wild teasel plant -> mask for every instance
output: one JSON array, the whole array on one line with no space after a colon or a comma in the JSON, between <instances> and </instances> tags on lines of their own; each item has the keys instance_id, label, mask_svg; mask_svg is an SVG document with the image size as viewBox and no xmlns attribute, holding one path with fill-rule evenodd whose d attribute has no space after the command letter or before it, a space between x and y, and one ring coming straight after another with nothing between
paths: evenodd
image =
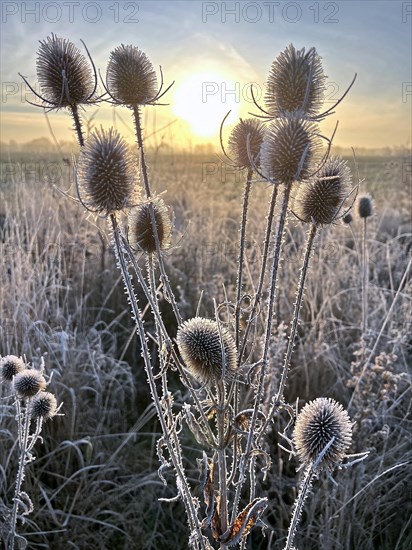
<instances>
[{"instance_id":1,"label":"wild teasel plant","mask_svg":"<svg viewBox=\"0 0 412 550\"><path fill-rule=\"evenodd\" d=\"M321 135L318 122L331 113L331 108L321 114L325 79L321 59L315 49L297 51L291 44L274 62L268 80L267 111L255 118L241 120L231 132L226 151L221 133L221 144L226 160L245 173L245 180L237 259L238 263L235 295L218 304L214 299L211 319L197 315L184 320L168 276L164 259L166 251L172 250L172 224L167 205L153 190L150 180L141 121L141 110L148 105L156 106L163 95L163 76L158 88L156 74L147 55L133 45L122 45L111 51L104 84L107 102L132 110L139 156L135 160L126 143L115 130L97 130L85 140L80 127L75 127L82 147L76 167L76 184L79 200L88 211L107 219L112 233L112 244L139 339L143 366L161 430L157 446L160 479L166 484L165 471L173 471L176 482L176 499L183 501L189 529L189 547L198 550L234 547L246 548L248 537L253 528L264 525L262 518L269 503L259 484L258 462L263 461L263 475L271 466L271 459L263 445L274 416L284 409L294 420L294 410L286 401L284 393L302 301L304 285L315 237L322 226L334 223L343 213L350 196L350 174L344 161L329 157L332 140ZM265 394L274 324L274 313L286 226L291 213L291 199L296 189L296 216L310 226L280 386L273 395ZM328 423L330 430L326 433L319 422L302 429L308 416L306 407L297 420L294 442L299 458L306 443L314 452L304 455L307 483L327 464L340 464L350 444L349 421L340 407L326 399L318 401L312 416L325 406L341 419L341 424ZM246 241L250 211L250 193L263 181L272 186L257 284L253 292L247 292L244 274ZM181 438L184 423L203 450L199 459L200 483L194 486L189 480ZM46 418L54 414L56 402L42 390L41 397L33 396L32 410ZM299 516L308 488L301 492L290 527L287 548L291 548ZM177 373L185 392L183 400L176 403L169 386L173 370ZM165 306L171 310L177 330L176 340L172 339L162 311ZM138 303L136 287L143 293L147 303ZM160 307L159 290L167 303ZM263 291L266 279L269 283L268 292ZM322 140L327 143L326 152L322 150ZM281 205L277 204L278 194L282 194Z\"/></svg>"},{"instance_id":2,"label":"wild teasel plant","mask_svg":"<svg viewBox=\"0 0 412 550\"><path fill-rule=\"evenodd\" d=\"M33 511L33 505L29 495L22 489L27 465L35 460L33 450L36 443L41 437L41 433L44 422L57 415L61 406L57 406L57 400L53 394L45 390L51 380L47 381L44 372L45 366L43 357L39 369L32 367L20 357L8 355L0 359L0 381L12 393L8 396L13 398L16 411L17 437L19 452L18 467L12 508L9 515L6 528L8 534L3 542L5 550L14 550L17 542L17 548L24 547L28 542L16 532L18 519L24 522L24 518Z\"/></svg>"},{"instance_id":3,"label":"wild teasel plant","mask_svg":"<svg viewBox=\"0 0 412 550\"><path fill-rule=\"evenodd\" d=\"M297 417L293 433L292 447L296 450L291 452L297 455L301 463L301 467L305 468L298 496L295 502L292 517L284 550L294 550L293 543L301 515L304 503L309 493L314 479L323 471L330 473L337 467L342 467L342 462L348 458L353 458L353 462L345 462L346 467L366 458L367 453L361 453L357 455L346 455L351 444L352 436L352 424L348 414L339 403L329 398L318 398L306 404Z\"/></svg>"},{"instance_id":4,"label":"wild teasel plant","mask_svg":"<svg viewBox=\"0 0 412 550\"><path fill-rule=\"evenodd\" d=\"M24 76L20 75L34 95L42 101L42 105L33 104L48 110L55 110L66 108L70 111L73 118L76 135L80 146L84 146L84 140L79 110L84 105L95 104L99 100L96 96L97 82L97 74L93 62L85 44L84 45L90 62L90 66L86 58L71 41L59 37L53 33L45 40L40 42L40 47L38 51L37 68L37 75L41 90L41 94L37 93Z\"/></svg>"},{"instance_id":5,"label":"wild teasel plant","mask_svg":"<svg viewBox=\"0 0 412 550\"><path fill-rule=\"evenodd\" d=\"M358 216L362 221L362 338L365 339L367 330L368 291L369 268L368 261L367 238L367 221L373 214L373 203L370 195L363 195L358 198L356 208Z\"/></svg>"}]
</instances>

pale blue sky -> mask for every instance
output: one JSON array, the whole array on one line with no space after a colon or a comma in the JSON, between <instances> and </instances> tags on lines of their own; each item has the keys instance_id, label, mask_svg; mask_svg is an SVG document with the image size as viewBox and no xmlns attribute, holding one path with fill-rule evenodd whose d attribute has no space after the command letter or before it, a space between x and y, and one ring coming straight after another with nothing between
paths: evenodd
<instances>
[{"instance_id":1,"label":"pale blue sky","mask_svg":"<svg viewBox=\"0 0 412 550\"><path fill-rule=\"evenodd\" d=\"M120 43L136 45L147 53L155 66L162 65L166 81L177 80L174 89L167 95L171 106L156 109L157 125L165 124L177 116L173 105L186 89L183 85L194 74L228 80L227 89L237 81L241 93L236 100L242 116L252 107L244 100L244 90L248 82L255 82L263 86L272 61L292 41L297 48L315 46L322 57L329 84L329 93L338 97L357 71L359 77L349 96L325 125L328 132L338 117L340 124L336 144L362 146L407 145L411 139L412 94L402 96L402 90L412 92L411 30L412 26L412 2L390 1L347 1L325 2L306 1L294 2L220 2L139 0L135 2L100 1L96 2L61 2L56 9L56 2L2 2L1 74L2 82L2 141L21 140L48 134L44 120L34 108L22 101L18 70L35 81L35 66L38 41L52 32L70 39L81 48L80 37L85 41L98 67L104 72L109 52ZM58 138L63 140L70 123L63 113L50 115ZM102 121L111 122L110 110L102 109Z\"/></svg>"}]
</instances>

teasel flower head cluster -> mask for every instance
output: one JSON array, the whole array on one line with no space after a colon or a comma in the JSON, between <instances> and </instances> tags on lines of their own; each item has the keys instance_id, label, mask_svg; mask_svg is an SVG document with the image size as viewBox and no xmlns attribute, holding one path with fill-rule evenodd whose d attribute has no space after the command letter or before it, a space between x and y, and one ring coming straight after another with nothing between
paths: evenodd
<instances>
[{"instance_id":1,"label":"teasel flower head cluster","mask_svg":"<svg viewBox=\"0 0 412 550\"><path fill-rule=\"evenodd\" d=\"M326 77L323 70L321 59L315 48L297 50L291 43L284 51L280 53L273 63L267 81L267 90L265 96L266 111L272 117L278 117L287 116L292 113L301 112L305 118L315 117L319 112L323 103Z\"/></svg>"},{"instance_id":2,"label":"teasel flower head cluster","mask_svg":"<svg viewBox=\"0 0 412 550\"><path fill-rule=\"evenodd\" d=\"M30 415L33 420L40 419L46 420L53 417L57 414L58 410L56 397L52 393L45 391L48 384L43 374L44 362L40 370L31 367L20 357L13 355L8 355L0 358L0 378L3 383L10 383L17 398L30 404Z\"/></svg>"},{"instance_id":3,"label":"teasel flower head cluster","mask_svg":"<svg viewBox=\"0 0 412 550\"><path fill-rule=\"evenodd\" d=\"M317 398L304 406L297 418L293 434L293 442L299 459L302 464L308 466L317 461L326 447L330 444L319 463L318 470L331 470L343 460L351 444L352 436L352 424L348 414L339 403L330 398Z\"/></svg>"},{"instance_id":4,"label":"teasel flower head cluster","mask_svg":"<svg viewBox=\"0 0 412 550\"><path fill-rule=\"evenodd\" d=\"M31 405L31 414L33 419L38 419L47 420L52 418L56 415L58 410L56 397L52 393L44 391L40 391L33 399Z\"/></svg>"},{"instance_id":5,"label":"teasel flower head cluster","mask_svg":"<svg viewBox=\"0 0 412 550\"><path fill-rule=\"evenodd\" d=\"M195 317L185 322L179 327L177 335L177 342L180 353L188 370L199 383L208 386L219 381L230 381L235 377L238 367L237 352L234 340L230 333L224 327L220 328L216 321L199 317Z\"/></svg>"},{"instance_id":6,"label":"teasel flower head cluster","mask_svg":"<svg viewBox=\"0 0 412 550\"><path fill-rule=\"evenodd\" d=\"M149 202L142 203L134 207L129 211L128 218L128 234L129 244L136 250L141 250L149 254L156 252L156 239L154 234L150 209L153 211L160 248L162 250L167 250L170 246L170 237L172 229L172 225L168 210L162 198L157 198Z\"/></svg>"},{"instance_id":7,"label":"teasel flower head cluster","mask_svg":"<svg viewBox=\"0 0 412 550\"><path fill-rule=\"evenodd\" d=\"M88 51L89 61L71 41L60 37L53 33L40 43L37 60L37 77L40 85L41 95L32 88L24 77L22 77L36 96L42 100L42 107L49 109L58 109L78 106L84 104L92 103L96 101L95 95L97 84L96 72Z\"/></svg>"},{"instance_id":8,"label":"teasel flower head cluster","mask_svg":"<svg viewBox=\"0 0 412 550\"><path fill-rule=\"evenodd\" d=\"M373 212L373 203L372 199L370 195L363 195L358 198L357 205L357 212L360 218L365 219L372 216Z\"/></svg>"},{"instance_id":9,"label":"teasel flower head cluster","mask_svg":"<svg viewBox=\"0 0 412 550\"><path fill-rule=\"evenodd\" d=\"M76 174L81 200L88 209L106 216L138 204L139 190L136 184L135 171L135 165L126 142L117 131L111 128L107 131L101 128L92 133L80 153Z\"/></svg>"},{"instance_id":10,"label":"teasel flower head cluster","mask_svg":"<svg viewBox=\"0 0 412 550\"><path fill-rule=\"evenodd\" d=\"M244 120L240 118L240 121L233 129L229 137L228 146L228 151L234 165L241 169L246 168L253 171L256 164L258 164L258 159L265 132L265 127L263 123L255 119L249 118Z\"/></svg>"},{"instance_id":11,"label":"teasel flower head cluster","mask_svg":"<svg viewBox=\"0 0 412 550\"><path fill-rule=\"evenodd\" d=\"M42 391L46 388L46 381L44 377L41 372L36 369L32 368L26 368L19 372L13 379L13 387L15 392L19 398L24 399L29 399L33 397L37 394Z\"/></svg>"},{"instance_id":12,"label":"teasel flower head cluster","mask_svg":"<svg viewBox=\"0 0 412 550\"><path fill-rule=\"evenodd\" d=\"M158 90L156 73L151 62L145 53L133 45L125 45L121 44L111 52L107 68L106 77L106 90L114 103L131 107L142 105L152 104L158 99L160 91Z\"/></svg>"},{"instance_id":13,"label":"teasel flower head cluster","mask_svg":"<svg viewBox=\"0 0 412 550\"><path fill-rule=\"evenodd\" d=\"M319 225L325 225L330 224L336 220L341 212L344 204L351 190L352 179L350 170L346 162L340 157L330 157L325 162L317 172L317 173L307 180L301 182L298 189L295 202L295 210L296 214L302 221Z\"/></svg>"},{"instance_id":14,"label":"teasel flower head cluster","mask_svg":"<svg viewBox=\"0 0 412 550\"><path fill-rule=\"evenodd\" d=\"M317 125L304 119L299 114L276 119L270 123L263 141L261 151L261 166L263 175L273 183L283 183L289 186L292 182L308 178L315 170L315 166L319 159L321 147Z\"/></svg>"},{"instance_id":15,"label":"teasel flower head cluster","mask_svg":"<svg viewBox=\"0 0 412 550\"><path fill-rule=\"evenodd\" d=\"M0 358L0 380L4 382L12 382L14 377L25 369L25 364L22 358L18 357L14 355L8 355Z\"/></svg>"}]
</instances>

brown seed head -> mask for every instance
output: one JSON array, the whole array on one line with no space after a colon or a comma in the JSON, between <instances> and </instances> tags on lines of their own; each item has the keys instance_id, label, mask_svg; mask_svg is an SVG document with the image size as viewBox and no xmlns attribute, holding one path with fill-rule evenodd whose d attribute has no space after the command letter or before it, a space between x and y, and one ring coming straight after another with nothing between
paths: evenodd
<instances>
[{"instance_id":1,"label":"brown seed head","mask_svg":"<svg viewBox=\"0 0 412 550\"><path fill-rule=\"evenodd\" d=\"M264 175L276 183L290 184L294 181L305 179L315 170L314 165L319 156L320 142L316 135L318 131L318 126L299 117L291 116L277 119L270 124L262 144L261 153L261 165Z\"/></svg>"},{"instance_id":2,"label":"brown seed head","mask_svg":"<svg viewBox=\"0 0 412 550\"><path fill-rule=\"evenodd\" d=\"M95 83L90 66L86 58L71 41L58 37L53 33L45 40L40 42L37 61L37 75L43 97L58 108L85 103L92 95Z\"/></svg>"},{"instance_id":3,"label":"brown seed head","mask_svg":"<svg viewBox=\"0 0 412 550\"><path fill-rule=\"evenodd\" d=\"M151 102L155 97L157 93L157 78L152 64L144 52L131 45L124 46L123 44L111 52L107 69L106 80L108 89L113 98L119 103L130 106L143 105Z\"/></svg>"},{"instance_id":4,"label":"brown seed head","mask_svg":"<svg viewBox=\"0 0 412 550\"><path fill-rule=\"evenodd\" d=\"M236 347L232 336L223 328L219 331L218 325L215 321L199 317L195 317L185 322L179 327L177 335L177 342L180 353L187 367L191 373L201 384L208 385L219 380L231 380L234 376L238 368ZM222 341L225 358L225 364L223 370L222 345Z\"/></svg>"},{"instance_id":5,"label":"brown seed head","mask_svg":"<svg viewBox=\"0 0 412 550\"><path fill-rule=\"evenodd\" d=\"M348 225L353 221L353 217L351 213L349 211L343 218L343 222Z\"/></svg>"},{"instance_id":6,"label":"brown seed head","mask_svg":"<svg viewBox=\"0 0 412 550\"><path fill-rule=\"evenodd\" d=\"M321 59L313 47L306 52L304 48L297 51L291 43L275 60L272 65L267 82L267 91L265 97L266 109L270 115L276 117L299 111L306 117L315 116L319 111L323 102L326 78L323 69Z\"/></svg>"},{"instance_id":7,"label":"brown seed head","mask_svg":"<svg viewBox=\"0 0 412 550\"><path fill-rule=\"evenodd\" d=\"M358 198L357 206L358 214L360 218L367 218L373 215L373 203L372 199L370 195L365 195Z\"/></svg>"},{"instance_id":8,"label":"brown seed head","mask_svg":"<svg viewBox=\"0 0 412 550\"><path fill-rule=\"evenodd\" d=\"M40 391L44 390L46 387L46 381L42 374L38 370L34 369L26 369L18 373L15 377L13 381L14 389L18 396L23 399L27 399L33 397Z\"/></svg>"},{"instance_id":9,"label":"brown seed head","mask_svg":"<svg viewBox=\"0 0 412 550\"><path fill-rule=\"evenodd\" d=\"M351 422L348 414L339 403L329 398L318 398L306 404L298 416L296 422L293 434L293 440L299 460L306 465L313 463L331 440L334 436L333 442L324 455L318 469L330 470L343 459L351 444L352 430Z\"/></svg>"},{"instance_id":10,"label":"brown seed head","mask_svg":"<svg viewBox=\"0 0 412 550\"><path fill-rule=\"evenodd\" d=\"M0 363L0 378L4 381L11 382L17 374L25 369L25 365L24 361L20 358L16 356L12 355L8 355L1 358Z\"/></svg>"},{"instance_id":11,"label":"brown seed head","mask_svg":"<svg viewBox=\"0 0 412 550\"><path fill-rule=\"evenodd\" d=\"M52 393L41 391L33 398L31 411L33 419L43 418L45 420L49 419L55 416L57 411L57 402L55 397Z\"/></svg>"},{"instance_id":12,"label":"brown seed head","mask_svg":"<svg viewBox=\"0 0 412 550\"><path fill-rule=\"evenodd\" d=\"M242 169L246 168L254 170L248 154L248 146L253 161L257 164L257 158L259 154L264 135L265 127L261 122L255 119L250 119L242 120L235 126L230 135L229 140L229 154L234 160L236 166Z\"/></svg>"},{"instance_id":13,"label":"brown seed head","mask_svg":"<svg viewBox=\"0 0 412 550\"><path fill-rule=\"evenodd\" d=\"M295 206L297 215L305 222L321 225L330 224L336 219L349 192L351 187L351 174L346 162L341 157L330 157L318 172L313 177L306 181L301 182L297 193Z\"/></svg>"},{"instance_id":14,"label":"brown seed head","mask_svg":"<svg viewBox=\"0 0 412 550\"><path fill-rule=\"evenodd\" d=\"M159 198L149 203L145 203L137 206L131 209L128 216L129 238L130 245L135 249L140 249L147 253L152 253L156 252L156 243L151 220L150 208L152 208L154 213L156 224L157 233L161 250L167 249L170 245L171 223L167 208L163 200Z\"/></svg>"},{"instance_id":15,"label":"brown seed head","mask_svg":"<svg viewBox=\"0 0 412 550\"><path fill-rule=\"evenodd\" d=\"M80 153L77 174L80 189L83 200L88 207L100 213L107 215L132 206L138 201L137 188L135 184L135 165L125 141L116 130L110 127L109 131L97 130L92 133Z\"/></svg>"}]
</instances>

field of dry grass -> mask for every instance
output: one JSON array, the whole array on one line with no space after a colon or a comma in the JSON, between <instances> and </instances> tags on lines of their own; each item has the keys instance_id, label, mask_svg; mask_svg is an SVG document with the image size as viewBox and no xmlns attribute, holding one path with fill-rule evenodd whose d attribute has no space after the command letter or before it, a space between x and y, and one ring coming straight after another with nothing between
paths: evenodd
<instances>
[{"instance_id":1,"label":"field of dry grass","mask_svg":"<svg viewBox=\"0 0 412 550\"><path fill-rule=\"evenodd\" d=\"M53 372L53 387L64 414L44 426L44 443L35 447L37 459L28 469L24 487L34 501L34 511L19 530L28 539L30 548L169 549L186 548L187 528L183 509L178 502L159 502L158 498L174 496L172 486L165 487L157 475L156 441L160 430L148 393L138 345L119 273L116 269L106 221L86 214L83 208L54 189L47 163L55 162L58 169L57 185L72 195L70 166L57 156L25 155L2 158L0 274L0 354L26 355L36 366L43 355L48 373ZM349 470L337 471L334 484L327 476L317 480L307 502L297 536L297 546L306 550L406 550L412 547L411 500L411 384L410 371L412 344L411 277L403 278L412 255L411 190L404 171L405 157L359 157L362 191L373 194L375 211L368 228L369 271L367 352L374 351L371 364L354 393L362 369L360 338L361 311L360 222L355 216L350 226L340 223L321 232L312 260L286 398L292 404L299 395L300 404L319 396L332 396L344 405L355 422L353 452L370 451L368 458ZM230 174L215 156L150 152L150 173L153 190L162 195L174 214L173 248L166 254L170 278L185 319L194 315L203 291L200 314L213 316L213 297L221 303L235 292L237 226L241 209L242 179ZM297 488L296 461L278 446L286 418L280 417L272 427L265 442L273 463L266 480L259 480L270 501L264 519L266 537L256 528L249 538L249 549L282 549ZM286 328L291 318L305 232L299 222L289 219L279 284L275 338L271 349L269 382L276 383L285 347ZM0 519L12 500L17 466L16 436L11 402L0 400ZM270 190L266 183L253 183L248 225L251 237L247 244L246 291L254 292ZM198 481L197 463L202 453L189 430L184 437L185 460L193 487ZM177 378L171 381L176 402L183 404L187 397ZM165 306L165 321L173 337L177 330Z\"/></svg>"}]
</instances>

